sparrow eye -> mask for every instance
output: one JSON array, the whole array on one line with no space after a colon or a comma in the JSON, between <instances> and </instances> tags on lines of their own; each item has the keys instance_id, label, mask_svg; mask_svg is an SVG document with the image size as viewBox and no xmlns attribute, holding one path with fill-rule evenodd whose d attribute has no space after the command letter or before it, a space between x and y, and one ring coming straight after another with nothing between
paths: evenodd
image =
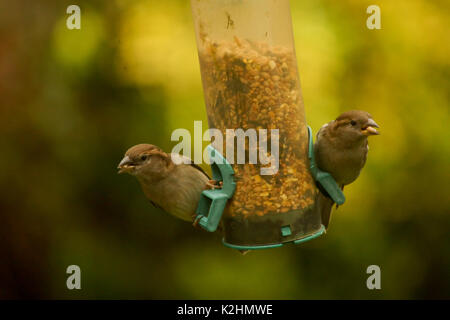
<instances>
[{"instance_id":1,"label":"sparrow eye","mask_svg":"<svg viewBox=\"0 0 450 320\"><path fill-rule=\"evenodd\" d=\"M357 124L356 121L352 120L351 120L350 124L353 126L355 126Z\"/></svg>"},{"instance_id":2,"label":"sparrow eye","mask_svg":"<svg viewBox=\"0 0 450 320\"><path fill-rule=\"evenodd\" d=\"M139 158L143 161L147 160L148 156L147 155L143 155Z\"/></svg>"}]
</instances>

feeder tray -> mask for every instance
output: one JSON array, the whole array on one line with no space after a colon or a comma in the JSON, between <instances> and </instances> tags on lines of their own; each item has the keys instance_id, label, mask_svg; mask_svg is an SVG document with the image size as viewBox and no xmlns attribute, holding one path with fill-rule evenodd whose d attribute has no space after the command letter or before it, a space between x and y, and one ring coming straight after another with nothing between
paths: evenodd
<instances>
[{"instance_id":1,"label":"feeder tray","mask_svg":"<svg viewBox=\"0 0 450 320\"><path fill-rule=\"evenodd\" d=\"M211 146L207 148L211 162L211 166L214 180L223 182L222 188L218 189L206 190L202 192L201 198L196 212L199 225L204 229L210 232L216 231L222 217L227 201L232 198L236 188L236 184L234 181L234 170L221 153ZM310 170L313 177L317 183L321 185L336 203L341 204L345 203L345 197L332 176L327 172L320 170L316 165L314 156L312 132L311 128L308 126L309 145L308 156L310 163ZM286 244L299 244L316 238L325 233L325 227L321 225L320 230L299 239L274 244L250 246L236 245L226 242L224 237L222 242L227 247L239 250L254 250L274 248L280 247ZM291 236L292 232L290 226L283 226L280 231L283 237Z\"/></svg>"}]
</instances>

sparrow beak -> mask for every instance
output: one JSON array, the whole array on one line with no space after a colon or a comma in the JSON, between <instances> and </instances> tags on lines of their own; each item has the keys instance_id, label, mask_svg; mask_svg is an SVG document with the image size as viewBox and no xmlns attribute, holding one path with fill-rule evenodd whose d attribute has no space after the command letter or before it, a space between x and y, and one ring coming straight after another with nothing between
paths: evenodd
<instances>
[{"instance_id":1,"label":"sparrow beak","mask_svg":"<svg viewBox=\"0 0 450 320\"><path fill-rule=\"evenodd\" d=\"M119 169L118 174L125 173L131 172L134 168L134 165L131 159L127 156L125 156L121 161L118 166L117 168Z\"/></svg>"},{"instance_id":2,"label":"sparrow beak","mask_svg":"<svg viewBox=\"0 0 450 320\"><path fill-rule=\"evenodd\" d=\"M377 135L381 134L376 130L376 128L379 128L378 124L372 119L370 117L366 125L362 129L362 133L367 136L373 135Z\"/></svg>"}]
</instances>

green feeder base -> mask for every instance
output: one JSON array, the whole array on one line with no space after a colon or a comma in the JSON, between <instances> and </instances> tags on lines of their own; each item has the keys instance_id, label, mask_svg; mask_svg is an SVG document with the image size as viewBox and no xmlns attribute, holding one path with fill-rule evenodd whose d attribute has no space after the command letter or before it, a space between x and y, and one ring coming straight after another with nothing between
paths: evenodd
<instances>
[{"instance_id":1,"label":"green feeder base","mask_svg":"<svg viewBox=\"0 0 450 320\"><path fill-rule=\"evenodd\" d=\"M231 166L221 154L211 146L208 146L208 151L212 161L211 166L214 180L223 182L222 188L218 189L203 191L201 197L197 210L197 219L201 227L210 232L216 231L222 217L222 214L228 200L232 198L236 188L236 184L234 180L234 172ZM341 190L331 175L327 172L322 171L317 167L314 156L313 147L312 129L308 126L309 141L308 156L310 164L310 171L315 181L322 186L331 198L338 204L343 204L345 201L345 197ZM299 244L316 238L325 233L325 227L322 224L318 230L299 239L284 241L278 243L265 245L253 245L249 246L243 245L238 245L227 243L224 238L222 241L224 246L239 250L256 250L274 248L280 247L286 244ZM292 231L289 226L284 226L280 229L282 237L292 237Z\"/></svg>"},{"instance_id":2,"label":"green feeder base","mask_svg":"<svg viewBox=\"0 0 450 320\"><path fill-rule=\"evenodd\" d=\"M276 244L267 245L255 246L251 246L235 245L225 242L225 239L222 240L223 245L230 248L240 250L257 250L264 249L277 248L287 244L299 244L316 238L320 236L325 233L325 228L322 224L320 228L320 229L312 234L311 234L299 239L287 242L280 243Z\"/></svg>"},{"instance_id":3,"label":"green feeder base","mask_svg":"<svg viewBox=\"0 0 450 320\"><path fill-rule=\"evenodd\" d=\"M196 219L201 227L210 232L216 231L222 217L223 212L227 202L233 195L236 188L236 184L233 177L234 176L234 172L231 166L223 155L210 145L207 147L211 161L211 167L214 181L221 181L223 184L220 189L206 190L203 191L196 211L197 215Z\"/></svg>"}]
</instances>

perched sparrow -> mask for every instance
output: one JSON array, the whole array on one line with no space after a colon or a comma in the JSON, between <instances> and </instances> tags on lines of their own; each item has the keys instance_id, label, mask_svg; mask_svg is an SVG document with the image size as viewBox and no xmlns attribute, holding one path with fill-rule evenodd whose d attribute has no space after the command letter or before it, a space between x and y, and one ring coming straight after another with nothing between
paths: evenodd
<instances>
[{"instance_id":1,"label":"perched sparrow","mask_svg":"<svg viewBox=\"0 0 450 320\"><path fill-rule=\"evenodd\" d=\"M159 148L150 144L139 144L132 147L126 152L124 157L118 166L119 173L128 173L136 177L140 183L144 193L153 205L183 220L193 222L196 217L196 210L202 191L206 189L215 187L214 183L205 172L188 158L177 154L167 154ZM176 158L185 162L176 165L172 160Z\"/></svg>"},{"instance_id":2,"label":"perched sparrow","mask_svg":"<svg viewBox=\"0 0 450 320\"><path fill-rule=\"evenodd\" d=\"M351 183L356 180L365 164L368 151L368 136L380 134L376 129L379 127L370 114L364 111L352 110L342 114L336 119L322 126L317 134L314 149L315 157L317 165L320 169L331 174L343 191L344 186ZM331 210L334 203L331 199L320 194L319 197L319 204L322 215L322 222L327 229L330 220Z\"/></svg>"}]
</instances>

